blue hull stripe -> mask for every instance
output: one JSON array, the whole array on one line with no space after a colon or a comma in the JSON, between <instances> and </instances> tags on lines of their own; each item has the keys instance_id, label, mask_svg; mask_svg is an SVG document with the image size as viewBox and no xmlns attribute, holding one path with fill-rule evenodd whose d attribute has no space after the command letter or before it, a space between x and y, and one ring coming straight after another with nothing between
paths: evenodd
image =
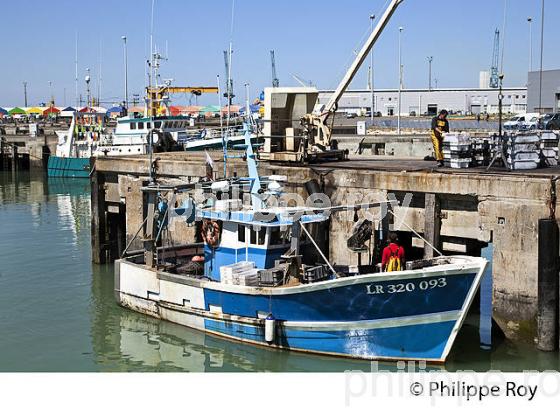
<instances>
[{"instance_id":1,"label":"blue hull stripe","mask_svg":"<svg viewBox=\"0 0 560 410\"><path fill-rule=\"evenodd\" d=\"M476 275L476 273L445 276L447 285L444 287L420 291L421 279L407 279L405 283L413 283L416 290L412 292L373 294L368 293L366 284L358 284L316 291L310 295L305 293L281 295L255 295L232 293L205 288L204 295L206 310L210 310L210 305L220 307L224 314L253 318L257 317L258 312L272 313L275 318L283 321L312 322L328 321L333 322L352 322L406 317L461 310ZM399 281L384 281L375 283L386 288L400 283Z\"/></svg>"},{"instance_id":2,"label":"blue hull stripe","mask_svg":"<svg viewBox=\"0 0 560 410\"><path fill-rule=\"evenodd\" d=\"M363 358L394 359L411 359L418 358L437 361L442 359L444 350L456 321L428 323L395 327L334 331L322 330L316 331L291 329L287 327L279 327L277 334L277 344L272 346L290 349ZM253 343L266 344L263 328L243 324L210 319L205 319L204 324L207 331Z\"/></svg>"}]
</instances>

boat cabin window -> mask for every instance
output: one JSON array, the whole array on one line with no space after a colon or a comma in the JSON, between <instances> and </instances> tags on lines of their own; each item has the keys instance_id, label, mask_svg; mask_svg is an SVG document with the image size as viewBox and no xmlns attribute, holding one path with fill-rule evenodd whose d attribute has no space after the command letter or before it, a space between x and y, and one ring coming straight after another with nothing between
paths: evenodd
<instances>
[{"instance_id":1,"label":"boat cabin window","mask_svg":"<svg viewBox=\"0 0 560 410\"><path fill-rule=\"evenodd\" d=\"M151 122L147 122L146 125L147 129L151 129L151 124L152 126Z\"/></svg>"},{"instance_id":2,"label":"boat cabin window","mask_svg":"<svg viewBox=\"0 0 560 410\"><path fill-rule=\"evenodd\" d=\"M136 130L136 123L131 122L130 125L130 129L132 130Z\"/></svg>"},{"instance_id":3,"label":"boat cabin window","mask_svg":"<svg viewBox=\"0 0 560 410\"><path fill-rule=\"evenodd\" d=\"M250 228L250 244L257 245L263 245L265 244L266 234L266 229L262 228L257 231L256 232L254 228Z\"/></svg>"},{"instance_id":4,"label":"boat cabin window","mask_svg":"<svg viewBox=\"0 0 560 410\"><path fill-rule=\"evenodd\" d=\"M161 128L162 124L162 122L160 121L156 121L154 124L154 128Z\"/></svg>"},{"instance_id":5,"label":"boat cabin window","mask_svg":"<svg viewBox=\"0 0 560 410\"><path fill-rule=\"evenodd\" d=\"M270 235L270 243L268 243L272 246L285 244L287 240L287 236L288 232L287 230L281 231L281 229L279 228L271 228Z\"/></svg>"},{"instance_id":6,"label":"boat cabin window","mask_svg":"<svg viewBox=\"0 0 560 410\"><path fill-rule=\"evenodd\" d=\"M138 124L138 128L139 130L143 130L144 128L144 123L140 122Z\"/></svg>"},{"instance_id":7,"label":"boat cabin window","mask_svg":"<svg viewBox=\"0 0 560 410\"><path fill-rule=\"evenodd\" d=\"M245 233L246 229L245 226L241 225L239 225L238 228L238 242L241 243L245 243L246 239L246 235Z\"/></svg>"}]
</instances>

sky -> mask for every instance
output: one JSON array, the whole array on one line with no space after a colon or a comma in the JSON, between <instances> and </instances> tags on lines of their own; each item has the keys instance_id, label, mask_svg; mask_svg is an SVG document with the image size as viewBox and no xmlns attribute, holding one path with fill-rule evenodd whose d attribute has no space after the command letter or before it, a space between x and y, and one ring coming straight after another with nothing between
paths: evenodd
<instances>
[{"instance_id":1,"label":"sky","mask_svg":"<svg viewBox=\"0 0 560 410\"><path fill-rule=\"evenodd\" d=\"M232 29L232 0L155 0L154 27L154 43L169 59L161 64L161 79L173 79L176 86L216 86L218 74L223 82L225 75L223 52L232 40L234 49L232 71L238 103L245 101L245 84L249 84L252 99L264 88L272 84L270 50L275 49L278 76L281 86L298 86L294 74L314 84L321 89L332 89L336 87L370 30L370 14L381 16L389 0L235 0ZM24 105L23 81L27 82L29 106L50 100L51 90L58 106L75 104L75 39L78 34L79 92L85 97L85 68L90 68L92 93L97 96L99 73L101 102L107 105L124 98L124 56L122 35L128 38L129 94L143 95L146 79L146 61L149 55L151 10L152 0L98 0L94 2L22 0L2 2L1 49L4 57L0 69L0 106ZM439 87L478 87L480 70L490 70L495 28L504 29L504 8L506 13L504 60L505 86L522 86L526 84L529 65L529 16L533 17L533 68L540 67L541 0L404 0L374 47L375 88L393 88L398 86L398 49L399 27L403 27L402 46L405 88L428 87L428 56L433 56L433 76ZM546 0L544 55L544 69L560 68L560 58L555 39L560 38L560 26L554 21L560 12L560 1ZM350 87L355 89L366 88L368 59ZM176 95L171 103L185 105L196 102L185 95ZM219 104L217 95L202 96L198 104Z\"/></svg>"}]
</instances>

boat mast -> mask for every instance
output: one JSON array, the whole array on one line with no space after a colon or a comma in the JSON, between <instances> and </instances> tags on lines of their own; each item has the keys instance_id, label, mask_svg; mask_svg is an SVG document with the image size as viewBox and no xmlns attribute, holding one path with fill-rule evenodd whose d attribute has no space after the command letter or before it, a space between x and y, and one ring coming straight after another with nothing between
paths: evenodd
<instances>
[{"instance_id":1,"label":"boat mast","mask_svg":"<svg viewBox=\"0 0 560 410\"><path fill-rule=\"evenodd\" d=\"M77 109L80 106L79 93L78 62L78 32L76 32L75 41L75 95L76 105Z\"/></svg>"}]
</instances>

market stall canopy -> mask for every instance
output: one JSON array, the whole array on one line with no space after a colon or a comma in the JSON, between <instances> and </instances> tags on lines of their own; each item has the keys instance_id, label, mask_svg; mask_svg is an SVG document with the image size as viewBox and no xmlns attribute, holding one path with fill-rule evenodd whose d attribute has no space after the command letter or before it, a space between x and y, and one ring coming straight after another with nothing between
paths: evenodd
<instances>
[{"instance_id":1,"label":"market stall canopy","mask_svg":"<svg viewBox=\"0 0 560 410\"><path fill-rule=\"evenodd\" d=\"M45 109L42 114L45 115L56 115L60 114L60 110L58 108L54 107L48 107L50 108Z\"/></svg>"},{"instance_id":2,"label":"market stall canopy","mask_svg":"<svg viewBox=\"0 0 560 410\"><path fill-rule=\"evenodd\" d=\"M17 107L15 107L8 111L9 116L10 115L22 115L26 114L26 111L21 108Z\"/></svg>"},{"instance_id":3,"label":"market stall canopy","mask_svg":"<svg viewBox=\"0 0 560 410\"><path fill-rule=\"evenodd\" d=\"M173 116L185 115L186 114L185 109L187 107L181 106L170 106L169 109L170 115Z\"/></svg>"},{"instance_id":4,"label":"market stall canopy","mask_svg":"<svg viewBox=\"0 0 560 410\"><path fill-rule=\"evenodd\" d=\"M31 107L26 110L26 113L29 114L43 115L43 110L45 109L38 107Z\"/></svg>"},{"instance_id":5,"label":"market stall canopy","mask_svg":"<svg viewBox=\"0 0 560 410\"><path fill-rule=\"evenodd\" d=\"M194 115L198 115L201 111L203 107L199 106L187 106L185 107L184 108L184 112L187 114Z\"/></svg>"},{"instance_id":6,"label":"market stall canopy","mask_svg":"<svg viewBox=\"0 0 560 410\"><path fill-rule=\"evenodd\" d=\"M123 112L124 110L125 109L121 106L113 106L107 110L107 114L112 114L116 113L119 114Z\"/></svg>"},{"instance_id":7,"label":"market stall canopy","mask_svg":"<svg viewBox=\"0 0 560 410\"><path fill-rule=\"evenodd\" d=\"M233 105L229 108L229 112L233 114L237 114L240 112L241 106L237 105ZM228 106L226 106L222 108L222 112L225 116L228 112Z\"/></svg>"},{"instance_id":8,"label":"market stall canopy","mask_svg":"<svg viewBox=\"0 0 560 410\"><path fill-rule=\"evenodd\" d=\"M144 107L136 106L132 106L134 107L130 107L128 110L129 113L144 113L145 109Z\"/></svg>"},{"instance_id":9,"label":"market stall canopy","mask_svg":"<svg viewBox=\"0 0 560 410\"><path fill-rule=\"evenodd\" d=\"M77 111L74 107L68 106L70 107L67 107L61 110L61 112L75 112Z\"/></svg>"},{"instance_id":10,"label":"market stall canopy","mask_svg":"<svg viewBox=\"0 0 560 410\"><path fill-rule=\"evenodd\" d=\"M91 107L94 111L94 112L103 114L107 113L107 109L103 107L99 106L93 106L95 107Z\"/></svg>"},{"instance_id":11,"label":"market stall canopy","mask_svg":"<svg viewBox=\"0 0 560 410\"><path fill-rule=\"evenodd\" d=\"M206 114L207 113L219 113L220 111L220 107L216 105L207 105L209 106L203 107L200 111L200 113Z\"/></svg>"},{"instance_id":12,"label":"market stall canopy","mask_svg":"<svg viewBox=\"0 0 560 410\"><path fill-rule=\"evenodd\" d=\"M0 107L0 115L8 115L8 111L5 109Z\"/></svg>"}]
</instances>

